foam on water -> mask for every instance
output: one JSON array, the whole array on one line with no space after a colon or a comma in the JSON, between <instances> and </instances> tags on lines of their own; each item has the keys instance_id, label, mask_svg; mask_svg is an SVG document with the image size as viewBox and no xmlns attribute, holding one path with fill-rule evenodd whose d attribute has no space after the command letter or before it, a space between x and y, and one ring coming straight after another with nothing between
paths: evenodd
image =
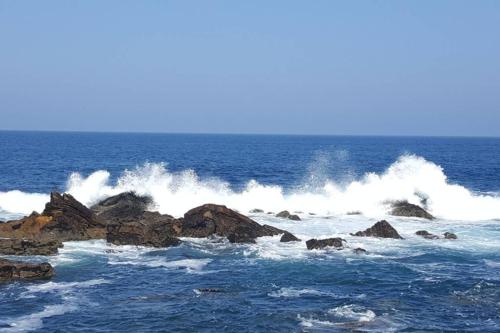
<instances>
[{"instance_id":1,"label":"foam on water","mask_svg":"<svg viewBox=\"0 0 500 333\"><path fill-rule=\"evenodd\" d=\"M201 179L192 169L181 172L169 172L165 164L159 163L147 163L132 170L125 170L113 185L110 180L111 176L108 171L99 170L86 177L78 173L73 173L69 178L66 191L72 194L86 205L91 205L105 197L127 191L134 191L139 194L152 196L156 206L151 208L164 213L180 216L191 208L208 202L227 205L244 213L256 208L275 212L286 209L294 211L312 212L322 216L341 215L356 211L360 212L366 216L376 218L386 215L389 208L388 202L398 200L406 200L414 204L425 205L432 214L443 219L476 221L500 218L500 197L495 194L477 194L460 185L450 183L441 167L420 157L412 155L403 155L381 174L369 173L356 180L341 184L330 179L324 175L320 177L307 177L307 182L294 190L286 190L280 185L263 185L251 179L242 191L234 191L228 182L217 179ZM0 192L0 209L8 213L27 214L34 210L41 211L48 198L47 194L25 193L18 191ZM312 172L323 172L321 168Z\"/></svg>"},{"instance_id":2,"label":"foam on water","mask_svg":"<svg viewBox=\"0 0 500 333\"><path fill-rule=\"evenodd\" d=\"M268 293L268 296L276 298L296 298L309 295L316 296L339 297L331 292L325 292L318 290L310 288L299 289L295 288L279 288L281 289Z\"/></svg>"},{"instance_id":3,"label":"foam on water","mask_svg":"<svg viewBox=\"0 0 500 333\"><path fill-rule=\"evenodd\" d=\"M328 311L328 313L333 314L333 315L342 319L351 320L361 322L368 322L373 320L377 316L374 312L370 310L354 304L339 306Z\"/></svg>"}]
</instances>

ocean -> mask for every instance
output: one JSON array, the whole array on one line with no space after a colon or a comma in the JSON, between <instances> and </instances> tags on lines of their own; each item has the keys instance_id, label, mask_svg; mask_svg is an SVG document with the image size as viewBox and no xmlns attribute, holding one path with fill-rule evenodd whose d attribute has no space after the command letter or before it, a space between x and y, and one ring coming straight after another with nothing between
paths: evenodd
<instances>
[{"instance_id":1,"label":"ocean","mask_svg":"<svg viewBox=\"0 0 500 333\"><path fill-rule=\"evenodd\" d=\"M188 210L205 203L223 204L248 216L258 222L290 231L300 238L302 242L280 243L279 236L259 238L256 244L234 244L218 239L184 239L181 246L163 249L111 245L102 240L67 242L56 257L7 258L51 262L57 275L49 281L16 282L0 285L0 332L457 332L500 332L500 138L308 136L24 132L0 131L0 220L16 219L35 211L42 211L51 191L65 191L89 206L109 196L129 190L154 199L153 209L179 218ZM422 204L437 218L433 221L388 215L389 203L398 200ZM309 238L343 237L351 248L362 247L369 252L365 255L354 254L352 250L306 250L305 242ZM404 240L353 237L349 234L364 229L385 218L399 231ZM428 240L414 234L423 229L438 235L451 231L458 236L457 240ZM271 214L285 209L298 214L302 221L280 219ZM207 287L218 292L205 292Z\"/></svg>"}]
</instances>

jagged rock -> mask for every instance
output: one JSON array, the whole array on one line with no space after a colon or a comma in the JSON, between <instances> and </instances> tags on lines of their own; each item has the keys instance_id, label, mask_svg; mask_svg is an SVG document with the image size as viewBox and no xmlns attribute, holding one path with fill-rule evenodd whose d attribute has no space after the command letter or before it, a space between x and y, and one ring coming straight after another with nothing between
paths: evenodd
<instances>
[{"instance_id":1,"label":"jagged rock","mask_svg":"<svg viewBox=\"0 0 500 333\"><path fill-rule=\"evenodd\" d=\"M288 211L284 210L286 211L279 212L281 213L276 214L276 217L290 219L290 220L299 221L301 220L299 216L294 214L292 214Z\"/></svg>"},{"instance_id":2,"label":"jagged rock","mask_svg":"<svg viewBox=\"0 0 500 333\"><path fill-rule=\"evenodd\" d=\"M300 241L300 239L296 237L296 236L289 232L285 232L282 236L280 240L280 242L287 242Z\"/></svg>"},{"instance_id":3,"label":"jagged rock","mask_svg":"<svg viewBox=\"0 0 500 333\"><path fill-rule=\"evenodd\" d=\"M354 234L350 234L353 236L370 237L391 238L398 239L403 239L393 227L387 222L387 221L383 220L376 223L371 227L363 231L359 231Z\"/></svg>"},{"instance_id":4,"label":"jagged rock","mask_svg":"<svg viewBox=\"0 0 500 333\"><path fill-rule=\"evenodd\" d=\"M93 212L75 199L69 194L61 194L53 191L50 196L50 202L47 203L44 211L40 214L34 213L20 220L13 221L9 221L0 225L0 237L10 238L27 239L69 241L96 239L105 238L106 229L104 224L98 220Z\"/></svg>"},{"instance_id":5,"label":"jagged rock","mask_svg":"<svg viewBox=\"0 0 500 333\"><path fill-rule=\"evenodd\" d=\"M263 213L265 212L261 209L253 209L249 212L252 213Z\"/></svg>"},{"instance_id":6,"label":"jagged rock","mask_svg":"<svg viewBox=\"0 0 500 333\"><path fill-rule=\"evenodd\" d=\"M195 237L199 238L214 235L220 236L228 238L230 242L245 243L253 243L257 237L278 235L286 231L266 225L263 226L245 216L230 209L225 206L212 204L206 204L188 211L179 222L180 229L177 235L181 237Z\"/></svg>"},{"instance_id":7,"label":"jagged rock","mask_svg":"<svg viewBox=\"0 0 500 333\"><path fill-rule=\"evenodd\" d=\"M448 232L445 232L444 235L445 239L447 239L456 240L458 237L457 238L456 234Z\"/></svg>"},{"instance_id":8,"label":"jagged rock","mask_svg":"<svg viewBox=\"0 0 500 333\"><path fill-rule=\"evenodd\" d=\"M417 231L415 234L427 239L438 239L439 237L439 236L432 234L425 230L420 230L421 231Z\"/></svg>"},{"instance_id":9,"label":"jagged rock","mask_svg":"<svg viewBox=\"0 0 500 333\"><path fill-rule=\"evenodd\" d=\"M365 249L361 248L355 248L357 249L353 249L353 252L356 254L365 254L368 252Z\"/></svg>"},{"instance_id":10,"label":"jagged rock","mask_svg":"<svg viewBox=\"0 0 500 333\"><path fill-rule=\"evenodd\" d=\"M9 239L7 238L0 238L0 255L16 255L20 256L43 255L56 255L58 252L58 248L64 247L62 243L56 240L41 241L37 240Z\"/></svg>"},{"instance_id":11,"label":"jagged rock","mask_svg":"<svg viewBox=\"0 0 500 333\"><path fill-rule=\"evenodd\" d=\"M307 249L311 250L316 249L322 249L326 247L334 247L338 249L342 249L343 247L343 239L341 238L330 238L326 239L311 239L306 242Z\"/></svg>"},{"instance_id":12,"label":"jagged rock","mask_svg":"<svg viewBox=\"0 0 500 333\"><path fill-rule=\"evenodd\" d=\"M46 279L51 277L54 275L54 271L52 267L49 263L34 264L14 261L4 259L0 259L0 281L3 282L18 279Z\"/></svg>"},{"instance_id":13,"label":"jagged rock","mask_svg":"<svg viewBox=\"0 0 500 333\"><path fill-rule=\"evenodd\" d=\"M390 214L394 216L415 217L428 219L433 221L434 217L421 207L417 205L411 204L406 201L399 201L392 204L392 209Z\"/></svg>"},{"instance_id":14,"label":"jagged rock","mask_svg":"<svg viewBox=\"0 0 500 333\"><path fill-rule=\"evenodd\" d=\"M132 192L124 192L101 201L91 208L100 219L107 221L116 221L121 219L125 219L129 220L141 216L153 202L152 198L147 196L140 196Z\"/></svg>"}]
</instances>

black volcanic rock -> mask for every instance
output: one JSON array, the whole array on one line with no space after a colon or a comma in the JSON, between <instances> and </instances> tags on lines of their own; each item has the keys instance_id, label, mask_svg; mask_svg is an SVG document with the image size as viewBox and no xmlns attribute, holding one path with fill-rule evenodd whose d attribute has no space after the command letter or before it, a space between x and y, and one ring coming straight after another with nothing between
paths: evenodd
<instances>
[{"instance_id":1,"label":"black volcanic rock","mask_svg":"<svg viewBox=\"0 0 500 333\"><path fill-rule=\"evenodd\" d=\"M300 239L296 237L296 236L289 232L285 232L282 236L280 240L280 242L289 242L300 241Z\"/></svg>"},{"instance_id":2,"label":"black volcanic rock","mask_svg":"<svg viewBox=\"0 0 500 333\"><path fill-rule=\"evenodd\" d=\"M99 218L106 221L118 221L122 219L130 220L141 216L153 202L152 198L147 196L140 196L132 192L126 192L104 199L92 207L92 209Z\"/></svg>"},{"instance_id":3,"label":"black volcanic rock","mask_svg":"<svg viewBox=\"0 0 500 333\"><path fill-rule=\"evenodd\" d=\"M355 248L357 249L353 249L353 252L356 254L365 254L368 252L365 249L361 248Z\"/></svg>"},{"instance_id":4,"label":"black volcanic rock","mask_svg":"<svg viewBox=\"0 0 500 333\"><path fill-rule=\"evenodd\" d=\"M427 239L438 239L439 237L439 236L432 234L425 230L421 230L414 233L417 235Z\"/></svg>"},{"instance_id":5,"label":"black volcanic rock","mask_svg":"<svg viewBox=\"0 0 500 333\"><path fill-rule=\"evenodd\" d=\"M403 239L393 227L387 222L387 221L383 220L376 223L371 227L363 231L359 231L354 234L350 234L353 236L370 237L391 238L398 239Z\"/></svg>"},{"instance_id":6,"label":"black volcanic rock","mask_svg":"<svg viewBox=\"0 0 500 333\"><path fill-rule=\"evenodd\" d=\"M179 220L180 232L177 234L182 237L194 237L198 238L205 237L212 235L227 237L230 242L241 243L253 243L257 237L278 235L286 231L266 225L261 225L249 218L222 205L206 204L190 210L184 216L184 218Z\"/></svg>"},{"instance_id":7,"label":"black volcanic rock","mask_svg":"<svg viewBox=\"0 0 500 333\"><path fill-rule=\"evenodd\" d=\"M458 237L457 238L456 234L448 232L445 232L444 235L445 239L456 240Z\"/></svg>"},{"instance_id":8,"label":"black volcanic rock","mask_svg":"<svg viewBox=\"0 0 500 333\"><path fill-rule=\"evenodd\" d=\"M2 282L20 279L46 279L51 277L54 275L54 271L51 265L48 263L35 264L22 262L12 261L4 259L0 259L0 282Z\"/></svg>"},{"instance_id":9,"label":"black volcanic rock","mask_svg":"<svg viewBox=\"0 0 500 333\"><path fill-rule=\"evenodd\" d=\"M343 247L343 239L341 238L330 238L326 239L311 239L306 242L306 245L309 250L318 249L322 249L328 247L333 247L338 249L342 249Z\"/></svg>"},{"instance_id":10,"label":"black volcanic rock","mask_svg":"<svg viewBox=\"0 0 500 333\"><path fill-rule=\"evenodd\" d=\"M433 220L435 216L433 216L421 207L417 205L411 204L406 201L399 201L392 204L392 209L390 215L396 216L411 217L415 217Z\"/></svg>"},{"instance_id":11,"label":"black volcanic rock","mask_svg":"<svg viewBox=\"0 0 500 333\"><path fill-rule=\"evenodd\" d=\"M64 247L62 243L56 240L30 240L16 239L0 238L0 255L16 255L21 256L44 255L56 255L58 252L58 248Z\"/></svg>"}]
</instances>

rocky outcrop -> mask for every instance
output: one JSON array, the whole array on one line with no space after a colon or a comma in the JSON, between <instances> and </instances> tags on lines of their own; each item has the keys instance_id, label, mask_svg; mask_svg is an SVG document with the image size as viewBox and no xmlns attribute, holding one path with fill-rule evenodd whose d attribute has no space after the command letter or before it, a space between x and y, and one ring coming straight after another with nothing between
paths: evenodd
<instances>
[{"instance_id":1,"label":"rocky outcrop","mask_svg":"<svg viewBox=\"0 0 500 333\"><path fill-rule=\"evenodd\" d=\"M301 220L299 216L294 214L292 214L288 211L284 210L286 211L279 212L277 215L276 213L276 217L288 219L296 221L300 221Z\"/></svg>"},{"instance_id":2,"label":"rocky outcrop","mask_svg":"<svg viewBox=\"0 0 500 333\"><path fill-rule=\"evenodd\" d=\"M212 204L206 204L188 211L175 227L180 227L176 236L185 237L191 237L200 238L215 235L228 238L230 242L237 243L254 243L256 238L264 236L272 236L285 233L285 231L266 225L261 225L251 219L224 206Z\"/></svg>"},{"instance_id":3,"label":"rocky outcrop","mask_svg":"<svg viewBox=\"0 0 500 333\"><path fill-rule=\"evenodd\" d=\"M311 239L306 242L307 249L311 250L318 249L322 249L328 247L333 247L337 249L343 249L343 241L345 241L341 238L330 238L326 239Z\"/></svg>"},{"instance_id":4,"label":"rocky outcrop","mask_svg":"<svg viewBox=\"0 0 500 333\"><path fill-rule=\"evenodd\" d=\"M23 239L70 241L105 238L105 225L99 220L98 220L93 212L68 194L63 194L52 192L50 198L50 202L47 203L44 211L40 214L34 213L20 220L13 221L9 221L0 225L0 237Z\"/></svg>"},{"instance_id":5,"label":"rocky outcrop","mask_svg":"<svg viewBox=\"0 0 500 333\"><path fill-rule=\"evenodd\" d=\"M420 206L409 203L406 201L399 201L392 204L392 209L390 215L396 216L411 217L415 217L433 220L435 216L433 216Z\"/></svg>"},{"instance_id":6,"label":"rocky outcrop","mask_svg":"<svg viewBox=\"0 0 500 333\"><path fill-rule=\"evenodd\" d=\"M367 254L367 251L365 249L361 248L355 248L357 249L353 249L353 251L354 253L359 255L360 254Z\"/></svg>"},{"instance_id":7,"label":"rocky outcrop","mask_svg":"<svg viewBox=\"0 0 500 333\"><path fill-rule=\"evenodd\" d=\"M0 259L0 282L3 282L18 279L46 279L51 277L54 275L54 271L51 265L47 263L35 264L20 262L12 261L4 259Z\"/></svg>"},{"instance_id":8,"label":"rocky outcrop","mask_svg":"<svg viewBox=\"0 0 500 333\"><path fill-rule=\"evenodd\" d=\"M424 230L420 230L415 233L417 235L427 239L437 239L440 237L438 236L433 234L428 232L429 231Z\"/></svg>"},{"instance_id":9,"label":"rocky outcrop","mask_svg":"<svg viewBox=\"0 0 500 333\"><path fill-rule=\"evenodd\" d=\"M296 237L296 236L289 232L285 232L282 236L280 240L280 242L289 242L300 241L300 239Z\"/></svg>"},{"instance_id":10,"label":"rocky outcrop","mask_svg":"<svg viewBox=\"0 0 500 333\"><path fill-rule=\"evenodd\" d=\"M0 255L16 255L21 256L44 255L56 255L58 252L58 248L64 247L62 243L56 240L50 240L46 241L40 240L32 240L14 239L0 238Z\"/></svg>"},{"instance_id":11,"label":"rocky outcrop","mask_svg":"<svg viewBox=\"0 0 500 333\"><path fill-rule=\"evenodd\" d=\"M387 221L383 220L376 223L371 227L363 231L359 231L354 234L351 234L352 236L369 237L392 238L397 239L403 239L393 227L387 222Z\"/></svg>"},{"instance_id":12,"label":"rocky outcrop","mask_svg":"<svg viewBox=\"0 0 500 333\"><path fill-rule=\"evenodd\" d=\"M444 235L445 239L454 240L456 240L458 238L456 234L449 232L445 232Z\"/></svg>"},{"instance_id":13,"label":"rocky outcrop","mask_svg":"<svg viewBox=\"0 0 500 333\"><path fill-rule=\"evenodd\" d=\"M148 208L153 202L152 198L147 196L140 196L132 192L125 192L108 198L91 207L92 211L102 220L108 222L113 222L123 220L131 220L140 217Z\"/></svg>"},{"instance_id":14,"label":"rocky outcrop","mask_svg":"<svg viewBox=\"0 0 500 333\"><path fill-rule=\"evenodd\" d=\"M252 213L263 213L265 212L261 209L253 209L249 212Z\"/></svg>"}]
</instances>

